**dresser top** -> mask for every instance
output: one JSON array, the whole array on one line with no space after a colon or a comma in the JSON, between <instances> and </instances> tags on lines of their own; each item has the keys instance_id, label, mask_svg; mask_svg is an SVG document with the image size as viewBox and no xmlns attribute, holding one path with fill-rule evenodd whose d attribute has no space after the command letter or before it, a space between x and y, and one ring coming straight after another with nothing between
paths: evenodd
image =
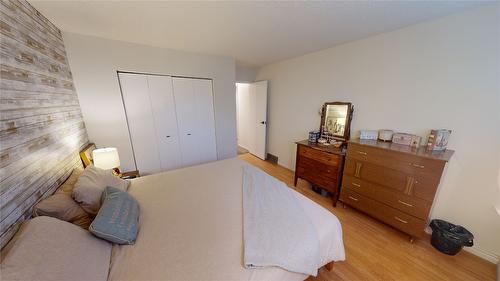
<instances>
[{"instance_id":1,"label":"dresser top","mask_svg":"<svg viewBox=\"0 0 500 281\"><path fill-rule=\"evenodd\" d=\"M324 151L330 153L341 155L345 155L345 152L342 152L341 148L337 148L332 145L324 145L317 143L312 143L307 140L302 140L295 143L299 145L304 145L317 150Z\"/></svg>"},{"instance_id":2,"label":"dresser top","mask_svg":"<svg viewBox=\"0 0 500 281\"><path fill-rule=\"evenodd\" d=\"M437 152L427 151L425 146L421 146L418 148L411 147L406 145L397 144L390 142L386 142L374 140L367 140L353 139L347 142L351 143L367 146L379 148L399 152L416 156L423 157L436 160L449 161L454 152L453 150L447 149L445 151L441 151Z\"/></svg>"}]
</instances>

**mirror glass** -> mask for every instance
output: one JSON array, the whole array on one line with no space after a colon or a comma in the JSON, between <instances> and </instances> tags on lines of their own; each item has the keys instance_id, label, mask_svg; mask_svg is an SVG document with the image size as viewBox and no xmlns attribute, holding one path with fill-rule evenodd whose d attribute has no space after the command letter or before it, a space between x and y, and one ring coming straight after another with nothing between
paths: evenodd
<instances>
[{"instance_id":1,"label":"mirror glass","mask_svg":"<svg viewBox=\"0 0 500 281\"><path fill-rule=\"evenodd\" d=\"M323 133L326 133L332 136L339 137L343 138L345 136L346 124L347 117L349 110L349 105L345 104L326 104L324 120L324 122L322 125Z\"/></svg>"}]
</instances>

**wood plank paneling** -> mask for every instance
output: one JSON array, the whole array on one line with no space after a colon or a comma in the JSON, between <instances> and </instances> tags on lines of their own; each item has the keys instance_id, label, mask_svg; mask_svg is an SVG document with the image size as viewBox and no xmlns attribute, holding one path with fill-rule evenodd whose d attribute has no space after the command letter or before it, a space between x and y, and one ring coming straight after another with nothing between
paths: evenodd
<instances>
[{"instance_id":1,"label":"wood plank paneling","mask_svg":"<svg viewBox=\"0 0 500 281\"><path fill-rule=\"evenodd\" d=\"M81 165L78 153L81 147L89 143L68 63L60 30L37 11L27 1L2 0L0 6L0 161L0 244L2 248L14 233L13 224L31 217L33 205L54 192L58 187L71 173L74 168Z\"/></svg>"}]
</instances>

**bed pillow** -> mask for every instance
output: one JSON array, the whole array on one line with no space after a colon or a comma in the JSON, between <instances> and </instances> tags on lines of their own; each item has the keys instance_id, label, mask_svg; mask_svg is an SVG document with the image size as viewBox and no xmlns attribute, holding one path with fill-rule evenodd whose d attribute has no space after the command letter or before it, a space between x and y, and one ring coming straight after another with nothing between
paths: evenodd
<instances>
[{"instance_id":1,"label":"bed pillow","mask_svg":"<svg viewBox=\"0 0 500 281\"><path fill-rule=\"evenodd\" d=\"M71 196L65 193L56 193L41 201L34 206L33 212L34 216L48 216L56 218L61 220L70 222L79 226L87 230L90 225L91 221L90 216L84 211L82 207L75 202Z\"/></svg>"},{"instance_id":2,"label":"bed pillow","mask_svg":"<svg viewBox=\"0 0 500 281\"><path fill-rule=\"evenodd\" d=\"M89 228L89 231L101 238L117 244L134 244L138 233L139 207L136 199L125 191L112 187L106 187L106 188L102 195L102 206Z\"/></svg>"},{"instance_id":3,"label":"bed pillow","mask_svg":"<svg viewBox=\"0 0 500 281\"><path fill-rule=\"evenodd\" d=\"M78 179L73 190L72 195L75 201L79 203L84 210L91 215L96 215L101 205L101 197L102 193L107 186L114 187L121 190L127 190L128 186L130 182L113 175L112 170L103 170L89 165Z\"/></svg>"},{"instance_id":4,"label":"bed pillow","mask_svg":"<svg viewBox=\"0 0 500 281\"><path fill-rule=\"evenodd\" d=\"M20 229L6 247L5 255L0 266L1 280L107 280L111 255L111 244L95 237L88 232L70 223L50 217L40 216L24 222Z\"/></svg>"},{"instance_id":5,"label":"bed pillow","mask_svg":"<svg viewBox=\"0 0 500 281\"><path fill-rule=\"evenodd\" d=\"M57 190L55 193L61 193L68 194L70 197L77 181L83 172L83 168L82 167L78 167L73 170L71 174L66 180Z\"/></svg>"}]
</instances>

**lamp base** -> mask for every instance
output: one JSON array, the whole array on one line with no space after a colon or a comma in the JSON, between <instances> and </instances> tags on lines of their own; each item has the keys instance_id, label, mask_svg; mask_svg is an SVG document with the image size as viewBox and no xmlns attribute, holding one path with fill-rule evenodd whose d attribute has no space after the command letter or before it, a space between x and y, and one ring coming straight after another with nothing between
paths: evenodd
<instances>
[{"instance_id":1,"label":"lamp base","mask_svg":"<svg viewBox=\"0 0 500 281\"><path fill-rule=\"evenodd\" d=\"M119 168L113 168L113 174L116 176L120 177L121 176L121 172Z\"/></svg>"}]
</instances>

